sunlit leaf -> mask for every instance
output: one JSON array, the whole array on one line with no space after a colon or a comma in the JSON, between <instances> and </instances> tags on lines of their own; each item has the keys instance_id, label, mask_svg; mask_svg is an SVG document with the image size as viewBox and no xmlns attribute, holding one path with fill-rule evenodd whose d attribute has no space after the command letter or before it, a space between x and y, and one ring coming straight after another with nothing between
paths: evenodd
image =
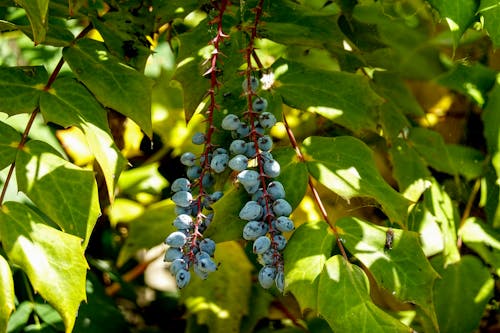
<instances>
[{"instance_id":1,"label":"sunlit leaf","mask_svg":"<svg viewBox=\"0 0 500 333\"><path fill-rule=\"evenodd\" d=\"M46 121L55 123L64 127L75 126L79 127L85 135L89 147L93 153L103 172L107 184L108 194L111 199L114 197L115 183L126 163L118 148L114 142L109 129L106 112L85 87L74 80L69 78L56 80L49 91L43 94L40 99L40 109Z\"/></svg>"},{"instance_id":2,"label":"sunlit leaf","mask_svg":"<svg viewBox=\"0 0 500 333\"><path fill-rule=\"evenodd\" d=\"M2 305L0 308L0 332L6 332L10 316L15 307L14 300L15 302L14 284L10 267L8 263L4 257L0 255L0 304Z\"/></svg>"},{"instance_id":3,"label":"sunlit leaf","mask_svg":"<svg viewBox=\"0 0 500 333\"><path fill-rule=\"evenodd\" d=\"M467 246L469 248L476 252L483 260L494 268L497 275L500 276L500 232L489 225L486 224L478 218L468 218L459 231L463 241Z\"/></svg>"},{"instance_id":4,"label":"sunlit leaf","mask_svg":"<svg viewBox=\"0 0 500 333\"><path fill-rule=\"evenodd\" d=\"M327 260L319 278L318 289L318 311L327 321L334 332L352 332L354 333L370 331L383 333L388 332L410 332L410 328L404 325L396 319L383 311L372 302L370 295L368 278L362 270L362 269L348 262L341 255L336 255Z\"/></svg>"},{"instance_id":5,"label":"sunlit leaf","mask_svg":"<svg viewBox=\"0 0 500 333\"><path fill-rule=\"evenodd\" d=\"M307 164L309 171L314 178L334 192L347 199L354 197L369 197L378 201L391 220L404 225L406 221L408 201L385 182L376 168L372 152L362 141L350 136L340 137L311 137L304 140L303 149L307 156Z\"/></svg>"},{"instance_id":6,"label":"sunlit leaf","mask_svg":"<svg viewBox=\"0 0 500 333\"><path fill-rule=\"evenodd\" d=\"M48 75L44 67L39 66L33 67L0 67L0 112L4 112L10 115L33 112L38 105L39 97L45 84L47 83Z\"/></svg>"},{"instance_id":7,"label":"sunlit leaf","mask_svg":"<svg viewBox=\"0 0 500 333\"><path fill-rule=\"evenodd\" d=\"M478 13L484 17L484 27L488 33L495 47L500 46L500 6L497 0L481 0L479 8Z\"/></svg>"},{"instance_id":8,"label":"sunlit leaf","mask_svg":"<svg viewBox=\"0 0 500 333\"><path fill-rule=\"evenodd\" d=\"M434 301L438 320L441 333L468 332L472 332L478 327L486 305L493 295L494 281L488 270L478 258L468 255L463 257L458 261L443 268L437 257L433 262L442 279L437 279L434 289L435 296Z\"/></svg>"},{"instance_id":9,"label":"sunlit leaf","mask_svg":"<svg viewBox=\"0 0 500 333\"><path fill-rule=\"evenodd\" d=\"M181 294L181 302L187 307L188 313L196 315L198 323L207 325L211 332L238 332L240 328L242 318L249 313L249 303L252 280L251 276L252 266L248 260L246 254L238 243L234 242L225 242L217 244L215 255L215 261L220 263L218 270L210 275L207 280L203 281L192 272L191 282L183 290Z\"/></svg>"},{"instance_id":10,"label":"sunlit leaf","mask_svg":"<svg viewBox=\"0 0 500 333\"><path fill-rule=\"evenodd\" d=\"M120 62L119 60L107 51L103 43L88 39L82 39L77 43L70 47L64 48L63 53L64 58L67 62L78 79L84 83L86 87L90 90L100 103L107 107L112 108L135 121L147 135L151 137L152 133L151 116L151 97L152 81L142 74Z\"/></svg>"},{"instance_id":11,"label":"sunlit leaf","mask_svg":"<svg viewBox=\"0 0 500 333\"><path fill-rule=\"evenodd\" d=\"M48 22L48 10L49 0L16 0L16 3L23 7L26 11L26 13L30 21L33 34L33 38L36 45L44 41L46 35Z\"/></svg>"},{"instance_id":12,"label":"sunlit leaf","mask_svg":"<svg viewBox=\"0 0 500 333\"><path fill-rule=\"evenodd\" d=\"M0 231L2 235L2 244L10 260L21 268L27 274L34 289L56 309L63 318L67 333L71 333L80 303L85 300L85 280L87 265L81 244L81 239L72 235L62 232L46 225L43 219L25 205L13 202L9 202L4 204L0 213Z\"/></svg>"},{"instance_id":13,"label":"sunlit leaf","mask_svg":"<svg viewBox=\"0 0 500 333\"><path fill-rule=\"evenodd\" d=\"M317 113L331 120L336 123L355 131L376 129L375 112L375 107L384 102L371 88L367 79L360 75L343 72L322 71L305 67L301 64L290 62L278 61L272 66L277 74L276 91L281 94L283 101L288 105L303 110ZM322 81L321 85L316 84Z\"/></svg>"},{"instance_id":14,"label":"sunlit leaf","mask_svg":"<svg viewBox=\"0 0 500 333\"><path fill-rule=\"evenodd\" d=\"M17 145L19 144L21 137L20 133L11 127L4 123L0 121L0 156L3 156L0 160L0 170L4 168L13 162L17 153Z\"/></svg>"},{"instance_id":15,"label":"sunlit leaf","mask_svg":"<svg viewBox=\"0 0 500 333\"><path fill-rule=\"evenodd\" d=\"M127 170L123 173L118 182L119 191L123 194L121 195L134 196L142 192L144 192L155 195L159 195L168 184L167 180L158 172L159 163L152 163Z\"/></svg>"},{"instance_id":16,"label":"sunlit leaf","mask_svg":"<svg viewBox=\"0 0 500 333\"><path fill-rule=\"evenodd\" d=\"M92 231L100 212L96 182L92 171L79 168L60 157L53 149L44 142L36 141L29 141L19 153L16 162L16 172L19 189L25 193L37 206L40 210L60 226L63 231L80 237L83 241L83 247L87 246Z\"/></svg>"},{"instance_id":17,"label":"sunlit leaf","mask_svg":"<svg viewBox=\"0 0 500 333\"><path fill-rule=\"evenodd\" d=\"M437 330L437 323L434 310L432 289L435 281L438 276L430 264L421 248L419 233L396 229L391 229L374 225L353 217L346 217L338 220L336 224L342 232L341 236L348 251L363 263L373 275L378 284L400 300L420 306L433 321Z\"/></svg>"}]
</instances>

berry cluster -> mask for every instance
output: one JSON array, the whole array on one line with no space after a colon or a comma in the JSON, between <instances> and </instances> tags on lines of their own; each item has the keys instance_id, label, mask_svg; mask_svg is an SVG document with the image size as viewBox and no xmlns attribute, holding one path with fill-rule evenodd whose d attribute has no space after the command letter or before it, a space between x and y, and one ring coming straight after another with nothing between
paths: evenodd
<instances>
[{"instance_id":1,"label":"berry cluster","mask_svg":"<svg viewBox=\"0 0 500 333\"><path fill-rule=\"evenodd\" d=\"M266 111L268 104L267 100L255 94L260 83L253 75L243 81L242 88L251 101L251 105L242 119L234 114L228 114L223 120L221 125L223 129L231 131L233 140L229 148L230 158L227 164L233 171L237 172L237 181L252 198L246 203L239 213L239 217L247 222L243 229L243 239L253 241L253 252L258 255L259 262L263 265L258 276L259 282L263 288L270 288L274 283L281 292L284 288L284 280L282 251L286 245L287 240L281 233L291 231L295 228L292 220L288 218L292 211L292 207L285 199L285 191L283 185L278 181L274 180L280 173L280 165L273 157L271 151L273 144L273 140L266 132L276 124L276 117L271 113Z\"/></svg>"}]
</instances>

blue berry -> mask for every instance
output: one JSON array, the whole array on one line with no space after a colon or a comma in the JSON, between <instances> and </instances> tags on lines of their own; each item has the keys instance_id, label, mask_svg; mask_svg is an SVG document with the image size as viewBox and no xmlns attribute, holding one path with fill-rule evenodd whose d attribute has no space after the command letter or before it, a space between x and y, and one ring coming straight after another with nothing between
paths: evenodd
<instances>
[{"instance_id":1,"label":"blue berry","mask_svg":"<svg viewBox=\"0 0 500 333\"><path fill-rule=\"evenodd\" d=\"M268 289L275 283L275 279L277 272L276 268L275 268L271 266L263 266L259 272L258 278L259 282L264 289Z\"/></svg>"},{"instance_id":2,"label":"blue berry","mask_svg":"<svg viewBox=\"0 0 500 333\"><path fill-rule=\"evenodd\" d=\"M170 271L175 277L177 273L177 272L181 270L182 269L186 270L187 269L187 265L185 260L183 259L176 259L171 263L170 267Z\"/></svg>"},{"instance_id":3,"label":"blue berry","mask_svg":"<svg viewBox=\"0 0 500 333\"><path fill-rule=\"evenodd\" d=\"M234 131L231 133L234 133L235 138L243 138L248 136L250 132L250 127L248 124L241 122L238 128Z\"/></svg>"},{"instance_id":4,"label":"blue berry","mask_svg":"<svg viewBox=\"0 0 500 333\"><path fill-rule=\"evenodd\" d=\"M275 160L267 160L264 162L263 169L265 174L269 177L274 178L279 176L280 172L280 167L279 163Z\"/></svg>"},{"instance_id":5,"label":"blue berry","mask_svg":"<svg viewBox=\"0 0 500 333\"><path fill-rule=\"evenodd\" d=\"M189 207L191 204L193 198L191 193L187 191L180 191L175 193L172 197L172 201L178 206L183 207Z\"/></svg>"},{"instance_id":6,"label":"blue berry","mask_svg":"<svg viewBox=\"0 0 500 333\"><path fill-rule=\"evenodd\" d=\"M181 259L183 256L183 255L182 251L178 248L171 247L166 250L164 257L164 261L168 262L172 262L177 259Z\"/></svg>"},{"instance_id":7,"label":"blue berry","mask_svg":"<svg viewBox=\"0 0 500 333\"><path fill-rule=\"evenodd\" d=\"M184 165L189 167L194 165L196 160L196 155L191 152L186 152L182 154L180 158L180 162Z\"/></svg>"},{"instance_id":8,"label":"blue berry","mask_svg":"<svg viewBox=\"0 0 500 333\"><path fill-rule=\"evenodd\" d=\"M248 159L246 156L242 155L236 155L230 160L229 161L228 165L232 170L237 171L242 171L246 169L248 165Z\"/></svg>"},{"instance_id":9,"label":"blue berry","mask_svg":"<svg viewBox=\"0 0 500 333\"><path fill-rule=\"evenodd\" d=\"M272 113L268 112L264 112L259 115L259 122L261 126L265 129L269 129L273 127L276 123L276 119L274 115Z\"/></svg>"},{"instance_id":10,"label":"blue berry","mask_svg":"<svg viewBox=\"0 0 500 333\"><path fill-rule=\"evenodd\" d=\"M254 240L261 236L264 236L268 231L268 226L266 223L257 221L250 221L244 226L243 233L243 238L246 240Z\"/></svg>"},{"instance_id":11,"label":"blue berry","mask_svg":"<svg viewBox=\"0 0 500 333\"><path fill-rule=\"evenodd\" d=\"M187 168L186 174L189 179L192 180L199 178L201 174L202 170L200 166L195 165Z\"/></svg>"},{"instance_id":12,"label":"blue berry","mask_svg":"<svg viewBox=\"0 0 500 333\"><path fill-rule=\"evenodd\" d=\"M188 191L190 190L190 186L191 184L189 180L185 178L179 178L175 180L174 181L171 186L171 190L174 192L184 191Z\"/></svg>"},{"instance_id":13,"label":"blue berry","mask_svg":"<svg viewBox=\"0 0 500 333\"><path fill-rule=\"evenodd\" d=\"M250 88L252 92L254 92L258 89L259 85L259 81L256 77L252 76L250 76ZM246 76L242 83L242 88L245 93L248 93L249 91L249 85Z\"/></svg>"},{"instance_id":14,"label":"blue berry","mask_svg":"<svg viewBox=\"0 0 500 333\"><path fill-rule=\"evenodd\" d=\"M256 193L259 189L259 183L254 183L256 184L248 184L250 185L243 184L244 188L245 189L247 193L252 194Z\"/></svg>"},{"instance_id":15,"label":"blue berry","mask_svg":"<svg viewBox=\"0 0 500 333\"><path fill-rule=\"evenodd\" d=\"M268 103L266 99L264 98L258 97L253 101L252 106L253 110L257 112L261 112L266 110L268 105Z\"/></svg>"},{"instance_id":16,"label":"blue berry","mask_svg":"<svg viewBox=\"0 0 500 333\"><path fill-rule=\"evenodd\" d=\"M185 287L189 282L190 280L190 275L189 271L182 269L178 271L176 275L176 282L179 289L181 289Z\"/></svg>"},{"instance_id":17,"label":"blue berry","mask_svg":"<svg viewBox=\"0 0 500 333\"><path fill-rule=\"evenodd\" d=\"M196 265L194 265L193 268L193 270L197 276L198 275L202 280L206 280L208 278L209 274L209 272L200 270L200 268Z\"/></svg>"},{"instance_id":18,"label":"blue berry","mask_svg":"<svg viewBox=\"0 0 500 333\"><path fill-rule=\"evenodd\" d=\"M228 164L229 160L229 156L226 154L217 154L219 155L214 155L210 164L211 169L215 172L218 173L222 173L226 168Z\"/></svg>"},{"instance_id":19,"label":"blue berry","mask_svg":"<svg viewBox=\"0 0 500 333\"><path fill-rule=\"evenodd\" d=\"M232 114L228 114L222 121L221 127L225 130L237 130L240 125L240 121L238 117L236 115Z\"/></svg>"},{"instance_id":20,"label":"blue berry","mask_svg":"<svg viewBox=\"0 0 500 333\"><path fill-rule=\"evenodd\" d=\"M269 249L260 256L259 257L259 262L263 265L274 265L277 254L276 250L271 247L270 249Z\"/></svg>"},{"instance_id":21,"label":"blue berry","mask_svg":"<svg viewBox=\"0 0 500 333\"><path fill-rule=\"evenodd\" d=\"M282 232L288 232L294 230L294 224L292 220L285 216L281 216L276 219L275 224L276 229Z\"/></svg>"},{"instance_id":22,"label":"blue berry","mask_svg":"<svg viewBox=\"0 0 500 333\"><path fill-rule=\"evenodd\" d=\"M202 186L205 188L209 188L215 185L215 180L214 176L210 173L206 173L203 175L202 182Z\"/></svg>"},{"instance_id":23,"label":"blue berry","mask_svg":"<svg viewBox=\"0 0 500 333\"><path fill-rule=\"evenodd\" d=\"M192 211L191 207L185 207L175 206L175 208L174 210L176 215L186 214L190 215Z\"/></svg>"},{"instance_id":24,"label":"blue berry","mask_svg":"<svg viewBox=\"0 0 500 333\"><path fill-rule=\"evenodd\" d=\"M200 271L209 272L207 273L213 272L217 270L217 266L215 263L207 253L203 251L200 251L200 252L196 254L196 265Z\"/></svg>"},{"instance_id":25,"label":"blue berry","mask_svg":"<svg viewBox=\"0 0 500 333\"><path fill-rule=\"evenodd\" d=\"M252 186L257 184L258 186L259 182L259 173L253 170L244 170L240 172L239 172L237 176L238 181L242 184L245 185Z\"/></svg>"},{"instance_id":26,"label":"blue berry","mask_svg":"<svg viewBox=\"0 0 500 333\"><path fill-rule=\"evenodd\" d=\"M283 186L281 182L277 181L273 181L268 184L267 191L268 194L273 201L279 199L284 199L285 197L285 191Z\"/></svg>"},{"instance_id":27,"label":"blue berry","mask_svg":"<svg viewBox=\"0 0 500 333\"><path fill-rule=\"evenodd\" d=\"M292 207L291 206L286 200L282 199L277 199L273 204L273 210L277 217L282 216L288 216L290 215L292 211Z\"/></svg>"},{"instance_id":28,"label":"blue berry","mask_svg":"<svg viewBox=\"0 0 500 333\"><path fill-rule=\"evenodd\" d=\"M201 145L205 143L206 139L205 133L197 132L193 134L192 139L192 143L196 145Z\"/></svg>"},{"instance_id":29,"label":"blue berry","mask_svg":"<svg viewBox=\"0 0 500 333\"><path fill-rule=\"evenodd\" d=\"M182 230L191 228L193 225L193 220L191 216L187 214L180 214L174 219L173 224L177 229Z\"/></svg>"},{"instance_id":30,"label":"blue berry","mask_svg":"<svg viewBox=\"0 0 500 333\"><path fill-rule=\"evenodd\" d=\"M184 246L186 244L187 238L186 234L180 231L176 231L172 233L165 239L165 244L169 245L171 247L180 248Z\"/></svg>"},{"instance_id":31,"label":"blue berry","mask_svg":"<svg viewBox=\"0 0 500 333\"><path fill-rule=\"evenodd\" d=\"M257 151L255 147L255 146L254 142L247 142L246 145L246 149L245 154L248 158L252 158L256 155Z\"/></svg>"},{"instance_id":32,"label":"blue berry","mask_svg":"<svg viewBox=\"0 0 500 333\"><path fill-rule=\"evenodd\" d=\"M220 155L227 155L228 153L226 149L220 147L216 149L215 149L213 153L213 156Z\"/></svg>"},{"instance_id":33,"label":"blue berry","mask_svg":"<svg viewBox=\"0 0 500 333\"><path fill-rule=\"evenodd\" d=\"M230 152L235 155L240 154L244 154L246 150L246 145L245 141L238 139L233 141L232 141L229 148Z\"/></svg>"},{"instance_id":34,"label":"blue berry","mask_svg":"<svg viewBox=\"0 0 500 333\"><path fill-rule=\"evenodd\" d=\"M260 236L254 241L253 246L253 252L257 254L261 254L265 252L270 248L271 244L271 240L266 236Z\"/></svg>"},{"instance_id":35,"label":"blue berry","mask_svg":"<svg viewBox=\"0 0 500 333\"><path fill-rule=\"evenodd\" d=\"M222 191L214 191L209 197L209 198L212 203L215 202L216 202L222 198L224 194Z\"/></svg>"},{"instance_id":36,"label":"blue berry","mask_svg":"<svg viewBox=\"0 0 500 333\"><path fill-rule=\"evenodd\" d=\"M273 141L271 137L267 135L263 135L265 136L259 137L258 142L258 146L260 150L265 151L270 151L272 147L273 143Z\"/></svg>"},{"instance_id":37,"label":"blue berry","mask_svg":"<svg viewBox=\"0 0 500 333\"><path fill-rule=\"evenodd\" d=\"M259 219L262 215L263 211L262 207L256 202L254 201L248 201L241 210L239 214L239 217L244 220L250 221Z\"/></svg>"},{"instance_id":38,"label":"blue berry","mask_svg":"<svg viewBox=\"0 0 500 333\"><path fill-rule=\"evenodd\" d=\"M279 251L281 251L286 247L287 241L285 237L281 235L278 234L273 236L273 242L278 245L277 246L276 249Z\"/></svg>"},{"instance_id":39,"label":"blue berry","mask_svg":"<svg viewBox=\"0 0 500 333\"><path fill-rule=\"evenodd\" d=\"M284 272L281 270L279 270L277 274L276 273L275 282L276 286L278 290L282 293L284 292Z\"/></svg>"},{"instance_id":40,"label":"blue berry","mask_svg":"<svg viewBox=\"0 0 500 333\"><path fill-rule=\"evenodd\" d=\"M209 238L204 238L199 244L199 249L204 252L208 254L209 256L213 256L215 251L216 245L214 241Z\"/></svg>"}]
</instances>

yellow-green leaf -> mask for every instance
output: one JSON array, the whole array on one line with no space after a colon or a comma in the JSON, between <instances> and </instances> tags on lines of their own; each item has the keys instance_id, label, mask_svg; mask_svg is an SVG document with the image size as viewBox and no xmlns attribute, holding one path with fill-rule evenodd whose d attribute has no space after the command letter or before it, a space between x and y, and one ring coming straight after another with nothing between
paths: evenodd
<instances>
[{"instance_id":1,"label":"yellow-green leaf","mask_svg":"<svg viewBox=\"0 0 500 333\"><path fill-rule=\"evenodd\" d=\"M35 290L57 310L63 319L67 333L71 332L76 318L80 302L85 300L85 279L88 266L86 262L81 244L81 239L48 226L45 222L37 213L27 206L16 202L6 202L0 212L0 231L2 235L2 244L10 260L21 268L27 275Z\"/></svg>"},{"instance_id":2,"label":"yellow-green leaf","mask_svg":"<svg viewBox=\"0 0 500 333\"><path fill-rule=\"evenodd\" d=\"M8 263L4 257L0 255L0 316L0 332L6 332L9 319L10 316L15 307L14 300L15 302L14 286L11 269Z\"/></svg>"},{"instance_id":3,"label":"yellow-green leaf","mask_svg":"<svg viewBox=\"0 0 500 333\"><path fill-rule=\"evenodd\" d=\"M48 20L48 12L49 0L15 0L17 4L18 4L24 8L31 24L32 29L33 33L33 39L36 45L44 41L47 32Z\"/></svg>"}]
</instances>

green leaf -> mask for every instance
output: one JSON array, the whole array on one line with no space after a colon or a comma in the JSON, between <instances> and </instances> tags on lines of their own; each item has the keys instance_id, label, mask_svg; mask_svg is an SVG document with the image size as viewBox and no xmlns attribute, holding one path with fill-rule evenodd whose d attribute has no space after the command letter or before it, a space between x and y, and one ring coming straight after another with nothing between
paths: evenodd
<instances>
[{"instance_id":1,"label":"green leaf","mask_svg":"<svg viewBox=\"0 0 500 333\"><path fill-rule=\"evenodd\" d=\"M453 69L437 78L437 83L466 95L481 106L484 104L487 99L487 94L495 84L496 76L496 72L490 68L478 63L474 63L470 65L458 63Z\"/></svg>"},{"instance_id":2,"label":"green leaf","mask_svg":"<svg viewBox=\"0 0 500 333\"><path fill-rule=\"evenodd\" d=\"M475 252L488 264L495 270L496 275L500 276L500 232L489 225L486 224L478 218L468 218L459 231L463 241L467 246Z\"/></svg>"},{"instance_id":3,"label":"green leaf","mask_svg":"<svg viewBox=\"0 0 500 333\"><path fill-rule=\"evenodd\" d=\"M393 170L393 175L398 183L399 189L405 197L414 202L417 202L420 197L430 185L429 178L430 180L431 175L425 163L415 150L409 146L406 140L398 138L393 141L389 153L392 160Z\"/></svg>"},{"instance_id":4,"label":"green leaf","mask_svg":"<svg viewBox=\"0 0 500 333\"><path fill-rule=\"evenodd\" d=\"M30 316L33 311L33 303L30 301L22 301L17 307L15 311L11 316L9 320L7 332L12 333L22 332L22 330L27 324L29 320Z\"/></svg>"},{"instance_id":5,"label":"green leaf","mask_svg":"<svg viewBox=\"0 0 500 333\"><path fill-rule=\"evenodd\" d=\"M52 148L42 141L30 141L19 151L16 163L16 173L19 189L25 193L36 205L41 211L49 217L64 231L79 237L83 240L83 248L87 246L92 231L100 212L97 189L93 171L79 168L60 157Z\"/></svg>"},{"instance_id":6,"label":"green leaf","mask_svg":"<svg viewBox=\"0 0 500 333\"><path fill-rule=\"evenodd\" d=\"M414 96L410 91L406 84L398 74L387 71L376 71L373 76L373 87L376 93L395 104L396 108L406 115L415 116L424 116L424 111Z\"/></svg>"},{"instance_id":7,"label":"green leaf","mask_svg":"<svg viewBox=\"0 0 500 333\"><path fill-rule=\"evenodd\" d=\"M21 113L32 113L38 105L39 97L48 79L48 75L44 67L39 66L33 67L0 67L0 112L4 112L9 115L13 115Z\"/></svg>"},{"instance_id":8,"label":"green leaf","mask_svg":"<svg viewBox=\"0 0 500 333\"><path fill-rule=\"evenodd\" d=\"M50 90L43 93L40 99L40 108L45 120L65 127L76 126L82 130L86 137L90 149L94 155L102 170L105 178L108 191L108 195L111 200L114 196L115 188L115 183L126 164L126 160L123 157L119 149L116 145L110 132L106 112L85 87L74 80L69 78L63 78L55 81Z\"/></svg>"},{"instance_id":9,"label":"green leaf","mask_svg":"<svg viewBox=\"0 0 500 333\"><path fill-rule=\"evenodd\" d=\"M491 156L491 162L496 172L496 187L499 183L497 182L500 178L500 129L498 125L500 122L500 84L497 82L489 95L488 102L482 114L482 119L484 126L484 136L486 140L489 155ZM498 205L494 214L491 219L493 226L500 226L500 205Z\"/></svg>"},{"instance_id":10,"label":"green leaf","mask_svg":"<svg viewBox=\"0 0 500 333\"><path fill-rule=\"evenodd\" d=\"M35 45L40 43L44 41L47 32L48 20L48 10L49 0L15 0L17 4L21 6L25 9L32 28L33 34L33 38Z\"/></svg>"},{"instance_id":11,"label":"green leaf","mask_svg":"<svg viewBox=\"0 0 500 333\"><path fill-rule=\"evenodd\" d=\"M412 210L408 219L408 230L416 232L420 235L421 247L426 257L430 257L442 252L444 249L443 234L436 219L426 207L423 202L418 202Z\"/></svg>"},{"instance_id":12,"label":"green leaf","mask_svg":"<svg viewBox=\"0 0 500 333\"><path fill-rule=\"evenodd\" d=\"M370 298L369 283L368 278L360 267L348 263L342 256L338 255L329 258L319 278L318 291L318 309L320 314L326 319L333 331L338 332L354 333L363 332L378 332L382 333L391 332L410 332L410 328L404 325L396 319L383 311L374 304Z\"/></svg>"},{"instance_id":13,"label":"green leaf","mask_svg":"<svg viewBox=\"0 0 500 333\"><path fill-rule=\"evenodd\" d=\"M451 159L442 136L437 132L421 127L414 127L410 129L408 138L411 145L421 156L427 163L430 166L438 171L447 173L453 175L457 174L456 168Z\"/></svg>"},{"instance_id":14,"label":"green leaf","mask_svg":"<svg viewBox=\"0 0 500 333\"><path fill-rule=\"evenodd\" d=\"M441 333L468 332L472 332L478 327L487 303L493 295L494 281L487 269L478 258L468 255L457 262L442 268L438 268L438 272L441 276L441 279L437 280L434 289L435 294L434 299L438 321ZM433 260L434 263L439 260Z\"/></svg>"},{"instance_id":15,"label":"green leaf","mask_svg":"<svg viewBox=\"0 0 500 333\"><path fill-rule=\"evenodd\" d=\"M210 238L217 242L221 242L240 239L246 222L239 218L239 213L246 202L251 199L242 186L240 187L233 186L233 187L225 192L222 198L213 204L214 214L213 220L205 232L205 236Z\"/></svg>"},{"instance_id":16,"label":"green leaf","mask_svg":"<svg viewBox=\"0 0 500 333\"><path fill-rule=\"evenodd\" d=\"M152 81L142 74L120 62L118 59L108 52L103 43L88 39L82 39L72 46L63 49L63 57L67 61L73 72L85 85L93 94L100 103L107 107L114 109L135 121L147 135L151 137L152 133L151 112L151 101Z\"/></svg>"},{"instance_id":17,"label":"green leaf","mask_svg":"<svg viewBox=\"0 0 500 333\"><path fill-rule=\"evenodd\" d=\"M294 44L324 48L325 44L339 46L345 37L339 27L337 21L340 13L340 9L335 3L313 8L309 2L301 3L288 0L282 1L273 1L266 5L264 10L265 14L262 18L263 22L259 28L259 36L283 44Z\"/></svg>"},{"instance_id":18,"label":"green leaf","mask_svg":"<svg viewBox=\"0 0 500 333\"><path fill-rule=\"evenodd\" d=\"M2 235L2 244L10 260L27 274L35 290L55 308L62 317L66 328L66 332L71 333L80 303L86 299L85 292L85 280L87 265L81 244L81 239L47 226L42 218L25 205L13 202L6 202L0 212L0 231Z\"/></svg>"},{"instance_id":19,"label":"green leaf","mask_svg":"<svg viewBox=\"0 0 500 333\"><path fill-rule=\"evenodd\" d=\"M486 169L485 156L480 151L470 147L459 145L449 144L445 146L451 159L458 174L462 175L468 180L476 179L480 177L484 174Z\"/></svg>"},{"instance_id":20,"label":"green leaf","mask_svg":"<svg viewBox=\"0 0 500 333\"><path fill-rule=\"evenodd\" d=\"M329 226L324 221L318 222L309 222L301 224L293 233L284 251L285 269L285 288L294 295L303 311L307 309L317 310L319 297L318 290L319 277L327 260L330 256L335 245L335 236Z\"/></svg>"},{"instance_id":21,"label":"green leaf","mask_svg":"<svg viewBox=\"0 0 500 333\"><path fill-rule=\"evenodd\" d=\"M4 168L14 162L17 151L17 147L21 139L20 133L10 126L0 121L0 156L3 156L0 160L0 170Z\"/></svg>"},{"instance_id":22,"label":"green leaf","mask_svg":"<svg viewBox=\"0 0 500 333\"><path fill-rule=\"evenodd\" d=\"M34 308L35 313L43 320L44 324L48 324L54 329L60 331L64 330L64 326L63 321L61 317L57 311L49 304L45 304L35 303Z\"/></svg>"},{"instance_id":23,"label":"green leaf","mask_svg":"<svg viewBox=\"0 0 500 333\"><path fill-rule=\"evenodd\" d=\"M118 182L119 191L122 195L131 196L135 196L141 193L146 193L154 195L159 195L168 184L167 180L158 172L159 163L152 163L127 170L123 173Z\"/></svg>"},{"instance_id":24,"label":"green leaf","mask_svg":"<svg viewBox=\"0 0 500 333\"><path fill-rule=\"evenodd\" d=\"M216 273L213 273L205 282L192 273L191 281L181 294L180 301L187 307L188 313L196 315L198 324L208 325L210 332L238 332L240 327L242 318L249 313L249 304L252 281L251 272L253 267L248 260L246 254L237 242L225 242L217 244L217 248L215 254L215 261L221 263Z\"/></svg>"},{"instance_id":25,"label":"green leaf","mask_svg":"<svg viewBox=\"0 0 500 333\"><path fill-rule=\"evenodd\" d=\"M497 0L481 0L479 10L478 8L478 13L483 16L484 20L484 27L488 33L492 41L494 46L497 47L500 45L500 7Z\"/></svg>"},{"instance_id":26,"label":"green leaf","mask_svg":"<svg viewBox=\"0 0 500 333\"><path fill-rule=\"evenodd\" d=\"M11 270L9 264L5 258L0 255L0 305L1 303L0 312L0 332L6 332L9 320L9 318L14 310L15 306L14 302L15 302L14 284Z\"/></svg>"},{"instance_id":27,"label":"green leaf","mask_svg":"<svg viewBox=\"0 0 500 333\"><path fill-rule=\"evenodd\" d=\"M403 225L406 223L407 211L409 201L387 184L381 176L376 168L372 152L362 141L350 136L342 136L340 137L308 137L303 144L303 150L307 157L307 164L309 171L314 178L334 192L348 200L353 197L369 197L378 201L389 218L393 221Z\"/></svg>"},{"instance_id":28,"label":"green leaf","mask_svg":"<svg viewBox=\"0 0 500 333\"><path fill-rule=\"evenodd\" d=\"M175 204L170 200L164 200L148 207L144 213L135 219L129 222L130 226L127 239L121 249L117 261L117 266L122 266L126 261L134 256L139 249L149 249L163 242L166 237L172 232L176 230L173 225L173 221L176 216L175 211Z\"/></svg>"},{"instance_id":29,"label":"green leaf","mask_svg":"<svg viewBox=\"0 0 500 333\"><path fill-rule=\"evenodd\" d=\"M399 138L404 138L407 132L411 127L411 125L408 119L398 107L396 104L389 100L379 107L379 123L382 128L383 132L383 136L390 142Z\"/></svg>"},{"instance_id":30,"label":"green leaf","mask_svg":"<svg viewBox=\"0 0 500 333\"><path fill-rule=\"evenodd\" d=\"M424 194L424 207L430 215L426 217L435 220L440 227L442 233L444 249L443 255L445 259L445 265L454 263L460 260L460 255L457 246L457 238L456 227L459 218L455 207L449 196L437 181L433 179L430 187Z\"/></svg>"},{"instance_id":31,"label":"green leaf","mask_svg":"<svg viewBox=\"0 0 500 333\"><path fill-rule=\"evenodd\" d=\"M346 217L338 220L336 224L340 231L343 243L347 249L369 269L375 279L377 284L402 301L418 305L433 321L437 330L437 322L433 302L433 289L434 282L438 276L428 261L421 247L419 234L415 232L387 228L374 225L352 217ZM388 248L386 241L390 234L392 238L392 248Z\"/></svg>"},{"instance_id":32,"label":"green leaf","mask_svg":"<svg viewBox=\"0 0 500 333\"><path fill-rule=\"evenodd\" d=\"M298 160L295 150L291 148L280 148L272 151L273 156L279 163L281 167L281 171L279 176L275 179L282 183L286 192L286 200L290 203L293 208L297 207L303 198L306 192L308 184L308 173L306 164Z\"/></svg>"},{"instance_id":33,"label":"green leaf","mask_svg":"<svg viewBox=\"0 0 500 333\"><path fill-rule=\"evenodd\" d=\"M477 0L463 0L459 1L453 0L428 0L431 5L438 11L441 17L445 19L452 33L454 41L454 47L457 47L460 39L463 34L474 20L478 6Z\"/></svg>"},{"instance_id":34,"label":"green leaf","mask_svg":"<svg viewBox=\"0 0 500 333\"><path fill-rule=\"evenodd\" d=\"M276 76L276 90L282 97L286 105L303 110L317 113L336 123L356 132L363 130L376 130L375 110L383 101L370 87L368 79L360 75L342 72L322 71L305 67L301 64L279 60L273 66Z\"/></svg>"}]
</instances>

